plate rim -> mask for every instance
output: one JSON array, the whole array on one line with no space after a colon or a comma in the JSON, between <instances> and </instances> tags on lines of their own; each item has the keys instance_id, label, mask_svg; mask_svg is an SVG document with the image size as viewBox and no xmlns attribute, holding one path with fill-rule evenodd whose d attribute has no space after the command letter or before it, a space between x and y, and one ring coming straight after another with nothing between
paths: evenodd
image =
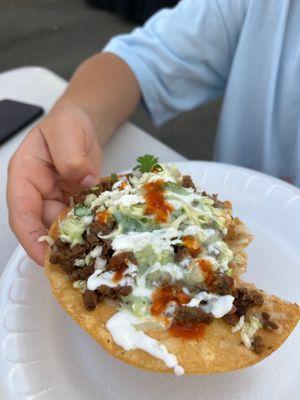
<instances>
[{"instance_id":1,"label":"plate rim","mask_svg":"<svg viewBox=\"0 0 300 400\"><path fill-rule=\"evenodd\" d=\"M11 283L12 283L18 267L19 263L24 257L28 257L25 251L20 244L14 250L5 266L2 274L0 278L0 358L1 362L0 371L0 393L3 393L9 399L16 398L16 394L20 399L22 396L12 392L12 390L8 384L9 380L5 379L14 365L5 360L2 354L1 348L6 335L3 326L3 312L7 303ZM291 195L295 195L300 196L300 188L282 180L262 172L247 168L230 164L212 161L191 160L181 161L168 162L168 164L176 164L178 167L198 164L204 167L217 167L222 169L240 171L245 173L250 176L257 176L265 179L271 183L289 189Z\"/></svg>"}]
</instances>

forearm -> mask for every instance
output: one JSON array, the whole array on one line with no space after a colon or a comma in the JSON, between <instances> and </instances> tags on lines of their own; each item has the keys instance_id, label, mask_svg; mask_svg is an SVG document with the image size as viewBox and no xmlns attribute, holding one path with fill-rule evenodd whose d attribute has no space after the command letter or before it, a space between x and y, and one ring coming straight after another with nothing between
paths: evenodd
<instances>
[{"instance_id":1,"label":"forearm","mask_svg":"<svg viewBox=\"0 0 300 400\"><path fill-rule=\"evenodd\" d=\"M141 96L138 83L134 75L128 66L119 58L111 53L101 53L92 57L83 63L77 70L73 76L65 92L55 105L54 108L68 106L73 106L81 108L87 113L91 120L99 137L100 144L103 144L114 131L117 127L132 115L136 109Z\"/></svg>"}]
</instances>

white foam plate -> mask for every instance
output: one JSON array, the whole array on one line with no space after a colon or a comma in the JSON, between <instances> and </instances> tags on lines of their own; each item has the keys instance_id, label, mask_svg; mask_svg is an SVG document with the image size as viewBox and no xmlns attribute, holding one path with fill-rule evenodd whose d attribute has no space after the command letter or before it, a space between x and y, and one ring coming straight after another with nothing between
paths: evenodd
<instances>
[{"instance_id":1,"label":"white foam plate","mask_svg":"<svg viewBox=\"0 0 300 400\"><path fill-rule=\"evenodd\" d=\"M166 399L179 400L185 399L194 400L283 399L299 399L300 381L300 331L299 326L280 349L262 362L248 369L220 375L176 377L145 372L125 364L108 355L61 309L52 296L42 268L37 267L25 254L20 247L12 256L5 270L0 286L0 394L2 389L6 400L24 399L37 400L77 400L81 399L130 400ZM249 268L245 278L268 291L291 301L299 301L300 273L300 256L299 252L300 234L300 191L292 186L257 172L232 166L205 162L183 162L177 164L183 172L191 174L198 185L209 192L219 192L220 198L233 200L234 213L242 218L256 237L249 248Z\"/></svg>"}]
</instances>

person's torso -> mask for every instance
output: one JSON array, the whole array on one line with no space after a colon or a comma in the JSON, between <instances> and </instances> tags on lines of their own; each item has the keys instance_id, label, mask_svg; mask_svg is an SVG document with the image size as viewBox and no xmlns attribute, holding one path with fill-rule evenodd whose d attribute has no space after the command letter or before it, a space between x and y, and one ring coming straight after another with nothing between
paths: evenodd
<instances>
[{"instance_id":1,"label":"person's torso","mask_svg":"<svg viewBox=\"0 0 300 400\"><path fill-rule=\"evenodd\" d=\"M215 151L215 158L220 161L232 163L254 168L285 179L300 186L300 1L296 0L266 1L251 0L247 10L236 50L226 88Z\"/></svg>"}]
</instances>

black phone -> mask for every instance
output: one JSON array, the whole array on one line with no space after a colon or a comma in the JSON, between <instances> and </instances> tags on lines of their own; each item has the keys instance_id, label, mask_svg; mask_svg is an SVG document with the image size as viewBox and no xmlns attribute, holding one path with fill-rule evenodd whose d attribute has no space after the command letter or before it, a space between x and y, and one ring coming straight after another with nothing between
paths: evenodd
<instances>
[{"instance_id":1,"label":"black phone","mask_svg":"<svg viewBox=\"0 0 300 400\"><path fill-rule=\"evenodd\" d=\"M15 134L32 122L37 118L43 114L44 110L40 106L7 99L0 100L0 144L1 144Z\"/></svg>"}]
</instances>

